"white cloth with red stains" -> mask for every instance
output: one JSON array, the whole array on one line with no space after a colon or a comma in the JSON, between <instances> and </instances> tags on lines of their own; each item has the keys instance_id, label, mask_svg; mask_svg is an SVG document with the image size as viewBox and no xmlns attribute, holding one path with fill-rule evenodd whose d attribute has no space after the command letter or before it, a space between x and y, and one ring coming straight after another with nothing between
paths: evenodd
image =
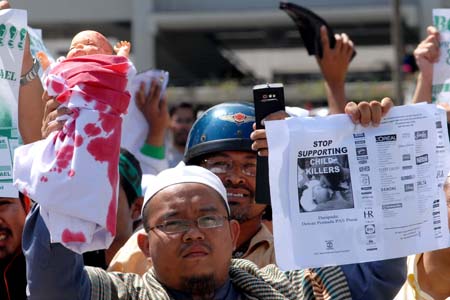
<instances>
[{"instance_id":1,"label":"white cloth with red stains","mask_svg":"<svg viewBox=\"0 0 450 300\"><path fill-rule=\"evenodd\" d=\"M132 65L126 57L108 55L90 55L64 60L51 70L45 84L49 95L54 96L56 100L73 111L62 130L51 134L47 139L17 148L14 157L14 182L19 190L40 204L42 216L50 232L52 242L64 244L68 248L78 253L100 249L108 248L115 236L118 187L119 179L118 164L120 149L122 114L126 112L129 103L130 95L126 90L128 73Z\"/></svg>"}]
</instances>

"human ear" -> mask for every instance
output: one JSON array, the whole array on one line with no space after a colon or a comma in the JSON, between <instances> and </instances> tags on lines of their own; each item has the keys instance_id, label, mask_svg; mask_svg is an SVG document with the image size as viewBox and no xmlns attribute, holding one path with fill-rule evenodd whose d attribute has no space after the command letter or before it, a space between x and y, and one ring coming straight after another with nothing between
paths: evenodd
<instances>
[{"instance_id":1,"label":"human ear","mask_svg":"<svg viewBox=\"0 0 450 300\"><path fill-rule=\"evenodd\" d=\"M240 231L240 227L239 223L235 220L230 220L229 222L231 238L232 240L233 252L236 248L237 242L239 235Z\"/></svg>"},{"instance_id":2,"label":"human ear","mask_svg":"<svg viewBox=\"0 0 450 300\"><path fill-rule=\"evenodd\" d=\"M132 205L131 208L132 214L131 216L133 221L135 221L139 219L141 215L141 213L143 202L143 197L138 197Z\"/></svg>"},{"instance_id":3,"label":"human ear","mask_svg":"<svg viewBox=\"0 0 450 300\"><path fill-rule=\"evenodd\" d=\"M138 246L147 258L150 258L149 242L149 238L147 233L143 230L142 230L138 232L137 238Z\"/></svg>"}]
</instances>

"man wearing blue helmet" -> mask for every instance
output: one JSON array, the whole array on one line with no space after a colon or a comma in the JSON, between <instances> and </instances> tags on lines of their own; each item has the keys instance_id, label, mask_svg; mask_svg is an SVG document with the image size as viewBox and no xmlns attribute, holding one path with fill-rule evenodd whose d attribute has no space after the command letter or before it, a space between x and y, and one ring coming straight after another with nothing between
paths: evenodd
<instances>
[{"instance_id":1,"label":"man wearing blue helmet","mask_svg":"<svg viewBox=\"0 0 450 300\"><path fill-rule=\"evenodd\" d=\"M249 103L224 103L215 106L206 111L194 124L189 134L185 152L185 163L203 166L217 175L222 181L227 191L227 196L231 211L231 217L239 222L241 230L237 243L237 248L233 253L234 258L245 258L251 260L261 267L275 262L275 257L273 245L273 236L267 227L263 224L262 219L266 205L256 204L255 199L256 154L251 148L252 141L250 137L255 119L255 114L253 105Z\"/></svg>"}]
</instances>

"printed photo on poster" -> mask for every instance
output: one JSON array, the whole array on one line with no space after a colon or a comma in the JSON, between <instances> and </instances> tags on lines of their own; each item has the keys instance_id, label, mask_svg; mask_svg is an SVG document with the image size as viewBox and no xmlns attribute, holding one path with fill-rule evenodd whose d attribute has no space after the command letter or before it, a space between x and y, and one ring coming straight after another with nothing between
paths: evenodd
<instances>
[{"instance_id":1,"label":"printed photo on poster","mask_svg":"<svg viewBox=\"0 0 450 300\"><path fill-rule=\"evenodd\" d=\"M343 155L337 155L317 157L304 157L298 158L297 176L298 196L299 208L300 212L311 212L335 210L354 208L354 202L352 193L351 180L347 154Z\"/></svg>"}]
</instances>

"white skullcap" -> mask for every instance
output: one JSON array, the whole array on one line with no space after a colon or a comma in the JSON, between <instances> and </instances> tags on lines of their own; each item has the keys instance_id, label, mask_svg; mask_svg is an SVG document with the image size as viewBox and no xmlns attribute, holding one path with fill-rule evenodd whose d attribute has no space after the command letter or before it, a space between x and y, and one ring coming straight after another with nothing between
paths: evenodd
<instances>
[{"instance_id":1,"label":"white skullcap","mask_svg":"<svg viewBox=\"0 0 450 300\"><path fill-rule=\"evenodd\" d=\"M145 207L153 196L163 189L172 185L182 183L200 183L212 188L219 193L223 200L228 213L230 213L230 209L228 203L226 190L220 178L210 171L202 167L191 165L186 166L184 163L179 163L176 167L167 169L161 172L153 178L147 187L144 198L144 202L142 208L142 214L144 211Z\"/></svg>"}]
</instances>

